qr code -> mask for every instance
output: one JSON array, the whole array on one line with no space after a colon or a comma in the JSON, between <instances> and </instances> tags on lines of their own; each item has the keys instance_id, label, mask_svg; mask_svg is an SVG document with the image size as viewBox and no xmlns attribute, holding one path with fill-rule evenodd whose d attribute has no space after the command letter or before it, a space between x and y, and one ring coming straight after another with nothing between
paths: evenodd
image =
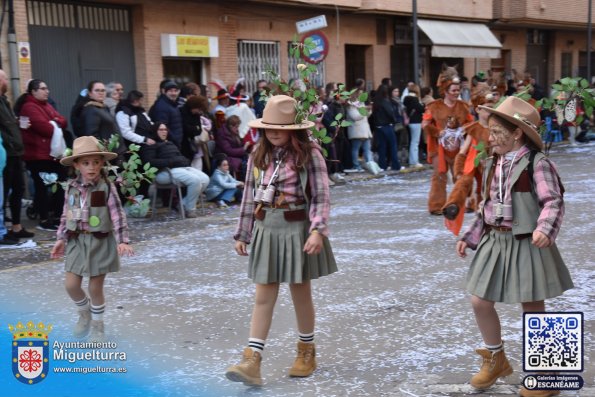
<instances>
[{"instance_id":1,"label":"qr code","mask_svg":"<svg viewBox=\"0 0 595 397\"><path fill-rule=\"evenodd\" d=\"M524 364L524 371L583 371L583 313L551 312L549 313L524 313L523 342Z\"/></svg>"}]
</instances>

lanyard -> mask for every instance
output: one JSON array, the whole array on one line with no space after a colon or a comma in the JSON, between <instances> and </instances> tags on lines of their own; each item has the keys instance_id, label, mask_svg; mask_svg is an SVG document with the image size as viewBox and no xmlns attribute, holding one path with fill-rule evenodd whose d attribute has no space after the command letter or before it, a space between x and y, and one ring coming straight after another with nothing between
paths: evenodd
<instances>
[{"instance_id":1,"label":"lanyard","mask_svg":"<svg viewBox=\"0 0 595 397\"><path fill-rule=\"evenodd\" d=\"M276 160L276 166L267 186L268 187L274 184L278 176L279 170L282 163L283 158L279 158L281 159ZM261 186L264 182L264 180L265 172L262 172L260 184Z\"/></svg>"},{"instance_id":2,"label":"lanyard","mask_svg":"<svg viewBox=\"0 0 595 397\"><path fill-rule=\"evenodd\" d=\"M503 168L504 156L501 157L499 167L499 203L504 203L506 198L510 195L510 190L509 183L511 175L511 171L513 167L516 157L520 150L515 152L510 165L509 170L506 176L506 181L505 179L504 184L505 188L504 197L502 192L503 188Z\"/></svg>"}]
</instances>

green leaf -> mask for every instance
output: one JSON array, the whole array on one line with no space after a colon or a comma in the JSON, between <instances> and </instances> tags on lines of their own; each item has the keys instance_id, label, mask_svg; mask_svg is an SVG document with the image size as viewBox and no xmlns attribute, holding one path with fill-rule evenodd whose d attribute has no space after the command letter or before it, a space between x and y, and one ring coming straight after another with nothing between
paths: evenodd
<instances>
[{"instance_id":1,"label":"green leaf","mask_svg":"<svg viewBox=\"0 0 595 397\"><path fill-rule=\"evenodd\" d=\"M303 51L304 56L309 57L311 52L310 53L310 49L306 47L305 48L304 46Z\"/></svg>"},{"instance_id":2,"label":"green leaf","mask_svg":"<svg viewBox=\"0 0 595 397\"><path fill-rule=\"evenodd\" d=\"M343 114L342 113L338 113L335 117L334 119L338 121L339 120L342 118L343 118Z\"/></svg>"},{"instance_id":3,"label":"green leaf","mask_svg":"<svg viewBox=\"0 0 595 397\"><path fill-rule=\"evenodd\" d=\"M321 138L321 140L324 144L328 144L332 142L332 138L328 136L325 136Z\"/></svg>"},{"instance_id":4,"label":"green leaf","mask_svg":"<svg viewBox=\"0 0 595 397\"><path fill-rule=\"evenodd\" d=\"M296 99L298 99L302 96L302 92L298 90L295 90L293 93L293 97Z\"/></svg>"},{"instance_id":5,"label":"green leaf","mask_svg":"<svg viewBox=\"0 0 595 397\"><path fill-rule=\"evenodd\" d=\"M580 86L585 89L589 87L589 84L587 80L585 79L581 79L580 82Z\"/></svg>"},{"instance_id":6,"label":"green leaf","mask_svg":"<svg viewBox=\"0 0 595 397\"><path fill-rule=\"evenodd\" d=\"M340 125L342 127L347 127L352 125L353 123L351 121L343 120Z\"/></svg>"},{"instance_id":7,"label":"green leaf","mask_svg":"<svg viewBox=\"0 0 595 397\"><path fill-rule=\"evenodd\" d=\"M315 121L317 118L318 117L314 114L311 114L306 118L310 121Z\"/></svg>"},{"instance_id":8,"label":"green leaf","mask_svg":"<svg viewBox=\"0 0 595 397\"><path fill-rule=\"evenodd\" d=\"M560 80L560 83L563 85L570 85L570 84L572 80L570 77L565 77Z\"/></svg>"},{"instance_id":9,"label":"green leaf","mask_svg":"<svg viewBox=\"0 0 595 397\"><path fill-rule=\"evenodd\" d=\"M368 110L364 107L361 107L357 108L357 109L360 115L365 116L369 115L368 114Z\"/></svg>"},{"instance_id":10,"label":"green leaf","mask_svg":"<svg viewBox=\"0 0 595 397\"><path fill-rule=\"evenodd\" d=\"M367 92L363 92L359 95L358 100L363 103L367 101L368 97L368 93Z\"/></svg>"},{"instance_id":11,"label":"green leaf","mask_svg":"<svg viewBox=\"0 0 595 397\"><path fill-rule=\"evenodd\" d=\"M54 193L56 193L58 185L57 187L57 184L53 184L51 188L51 192Z\"/></svg>"},{"instance_id":12,"label":"green leaf","mask_svg":"<svg viewBox=\"0 0 595 397\"><path fill-rule=\"evenodd\" d=\"M146 172L150 167L150 163L145 163L143 167L143 168Z\"/></svg>"}]
</instances>

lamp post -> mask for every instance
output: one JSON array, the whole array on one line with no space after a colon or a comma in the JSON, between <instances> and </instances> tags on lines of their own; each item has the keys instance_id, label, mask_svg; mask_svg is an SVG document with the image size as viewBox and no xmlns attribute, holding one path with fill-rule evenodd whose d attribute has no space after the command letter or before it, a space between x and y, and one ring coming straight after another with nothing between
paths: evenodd
<instances>
[{"instance_id":1,"label":"lamp post","mask_svg":"<svg viewBox=\"0 0 595 397\"><path fill-rule=\"evenodd\" d=\"M412 0L412 13L413 35L413 64L414 80L415 84L419 86L419 67L418 63L419 61L418 38L417 15L417 0Z\"/></svg>"},{"instance_id":2,"label":"lamp post","mask_svg":"<svg viewBox=\"0 0 595 397\"><path fill-rule=\"evenodd\" d=\"M592 26L591 18L592 10L592 0L588 0L588 23L587 36L588 34L587 41L587 80L591 85L591 40L592 32L591 34Z\"/></svg>"}]
</instances>

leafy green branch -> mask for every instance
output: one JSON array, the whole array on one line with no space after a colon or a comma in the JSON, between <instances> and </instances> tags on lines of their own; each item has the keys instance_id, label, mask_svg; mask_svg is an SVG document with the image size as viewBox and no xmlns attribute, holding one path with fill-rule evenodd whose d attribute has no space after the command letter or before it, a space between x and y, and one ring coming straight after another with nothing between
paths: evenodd
<instances>
[{"instance_id":1,"label":"leafy green branch","mask_svg":"<svg viewBox=\"0 0 595 397\"><path fill-rule=\"evenodd\" d=\"M563 121L573 122L580 126L584 118L584 114L577 114L578 107L582 106L586 115L590 117L595 107L595 89L591 88L587 80L580 77L566 77L551 86L552 90L551 96L537 101L536 106L549 111L555 111L560 125Z\"/></svg>"},{"instance_id":2,"label":"leafy green branch","mask_svg":"<svg viewBox=\"0 0 595 397\"><path fill-rule=\"evenodd\" d=\"M269 96L281 94L293 97L297 103L295 123L299 124L306 120L314 122L321 116L320 99L317 89L313 84L312 76L318 72L315 65L307 63L304 59L310 55L316 46L312 38L308 37L301 43L296 34L290 47L290 56L304 62L297 65L298 74L299 78L291 83L284 80L270 66L266 72L272 87ZM355 99L356 89L347 90L344 84L339 84L336 92L330 94L342 103L348 103L357 107L360 114L367 117L368 113L364 105L368 98L368 94L364 92L359 94ZM322 144L332 143L333 138L327 134L326 128L320 128L315 124L311 129L312 137ZM338 113L330 125L334 127L344 128L350 126L353 122L346 120L344 113ZM260 99L267 100L268 96ZM322 149L327 156L326 150Z\"/></svg>"},{"instance_id":3,"label":"leafy green branch","mask_svg":"<svg viewBox=\"0 0 595 397\"><path fill-rule=\"evenodd\" d=\"M141 146L134 144L130 144L128 148L129 157L127 161L124 161L120 167L112 165L108 166L108 172L111 172L109 179L119 185L121 193L125 195L129 200L134 199L142 182L152 183L155 178L158 169L151 166L149 162L143 165L138 153ZM108 151L116 152L120 142L120 138L118 134L113 134L108 141L107 146Z\"/></svg>"}]
</instances>

